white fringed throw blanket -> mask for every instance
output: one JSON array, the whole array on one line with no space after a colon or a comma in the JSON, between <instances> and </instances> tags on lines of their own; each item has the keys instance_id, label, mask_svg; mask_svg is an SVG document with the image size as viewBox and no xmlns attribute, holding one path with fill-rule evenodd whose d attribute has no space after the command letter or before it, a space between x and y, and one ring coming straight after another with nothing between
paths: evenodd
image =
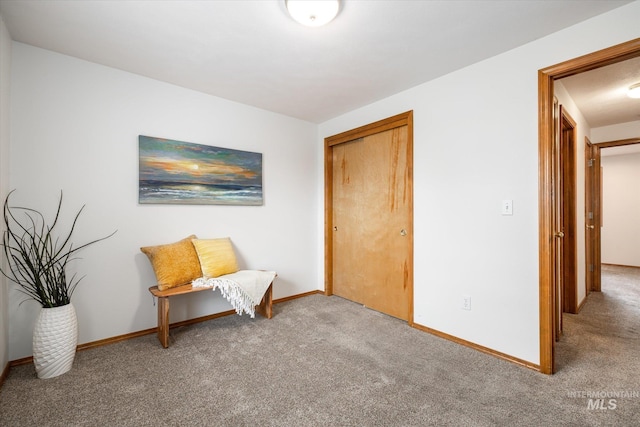
<instances>
[{"instance_id":1,"label":"white fringed throw blanket","mask_svg":"<svg viewBox=\"0 0 640 427\"><path fill-rule=\"evenodd\" d=\"M265 293L276 276L276 272L272 271L252 270L241 270L235 273L224 275L214 278L199 278L192 282L192 287L211 287L213 290L220 289L222 296L227 299L238 314L241 315L245 313L249 314L251 318L255 318L255 306L259 305Z\"/></svg>"}]
</instances>

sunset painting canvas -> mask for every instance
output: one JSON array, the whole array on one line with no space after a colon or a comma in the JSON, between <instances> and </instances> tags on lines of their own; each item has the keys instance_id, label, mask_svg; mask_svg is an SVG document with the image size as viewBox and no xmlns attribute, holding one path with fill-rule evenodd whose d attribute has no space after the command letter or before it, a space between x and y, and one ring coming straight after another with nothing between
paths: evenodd
<instances>
[{"instance_id":1,"label":"sunset painting canvas","mask_svg":"<svg viewBox=\"0 0 640 427\"><path fill-rule=\"evenodd\" d=\"M262 154L139 135L139 204L213 204L236 205L263 205L262 176Z\"/></svg>"}]
</instances>

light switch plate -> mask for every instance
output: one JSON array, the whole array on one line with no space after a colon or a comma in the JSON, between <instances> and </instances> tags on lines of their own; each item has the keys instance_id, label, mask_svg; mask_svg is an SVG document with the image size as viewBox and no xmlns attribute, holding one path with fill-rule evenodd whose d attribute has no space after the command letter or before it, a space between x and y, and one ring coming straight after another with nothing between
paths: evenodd
<instances>
[{"instance_id":1,"label":"light switch plate","mask_svg":"<svg viewBox=\"0 0 640 427\"><path fill-rule=\"evenodd\" d=\"M501 214L504 215L513 215L513 201L511 200L503 200L502 203L502 209Z\"/></svg>"}]
</instances>

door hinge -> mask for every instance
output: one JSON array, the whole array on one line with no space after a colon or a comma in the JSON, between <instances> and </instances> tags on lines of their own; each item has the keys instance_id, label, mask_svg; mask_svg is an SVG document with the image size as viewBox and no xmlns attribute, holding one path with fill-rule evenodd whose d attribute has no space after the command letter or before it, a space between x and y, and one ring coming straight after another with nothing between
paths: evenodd
<instances>
[{"instance_id":1,"label":"door hinge","mask_svg":"<svg viewBox=\"0 0 640 427\"><path fill-rule=\"evenodd\" d=\"M589 271L590 273L595 271L594 266L593 264L589 264Z\"/></svg>"},{"instance_id":2,"label":"door hinge","mask_svg":"<svg viewBox=\"0 0 640 427\"><path fill-rule=\"evenodd\" d=\"M593 220L593 212L588 212L588 218L589 220Z\"/></svg>"},{"instance_id":3,"label":"door hinge","mask_svg":"<svg viewBox=\"0 0 640 427\"><path fill-rule=\"evenodd\" d=\"M594 159L589 159L588 162L588 167L593 167L594 163Z\"/></svg>"}]
</instances>

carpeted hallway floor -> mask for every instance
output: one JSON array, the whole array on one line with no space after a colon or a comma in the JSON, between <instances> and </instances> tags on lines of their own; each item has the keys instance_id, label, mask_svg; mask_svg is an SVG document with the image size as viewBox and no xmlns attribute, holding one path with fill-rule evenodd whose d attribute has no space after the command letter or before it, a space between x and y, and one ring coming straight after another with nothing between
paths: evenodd
<instances>
[{"instance_id":1,"label":"carpeted hallway floor","mask_svg":"<svg viewBox=\"0 0 640 427\"><path fill-rule=\"evenodd\" d=\"M404 323L340 298L315 295L275 305L275 317L270 320L231 316L172 330L172 346L162 350L154 334L78 353L72 372L53 379L37 380L32 364L13 368L0 393L0 426L421 426L432 425L479 426L555 426L638 425L640 410L640 269L625 271L618 267L605 268L602 294L592 294L579 315L565 315L565 334L557 349L558 373L550 377L410 328ZM617 398L613 409L606 398L602 409L579 392L604 393L634 392L638 397Z\"/></svg>"}]
</instances>

